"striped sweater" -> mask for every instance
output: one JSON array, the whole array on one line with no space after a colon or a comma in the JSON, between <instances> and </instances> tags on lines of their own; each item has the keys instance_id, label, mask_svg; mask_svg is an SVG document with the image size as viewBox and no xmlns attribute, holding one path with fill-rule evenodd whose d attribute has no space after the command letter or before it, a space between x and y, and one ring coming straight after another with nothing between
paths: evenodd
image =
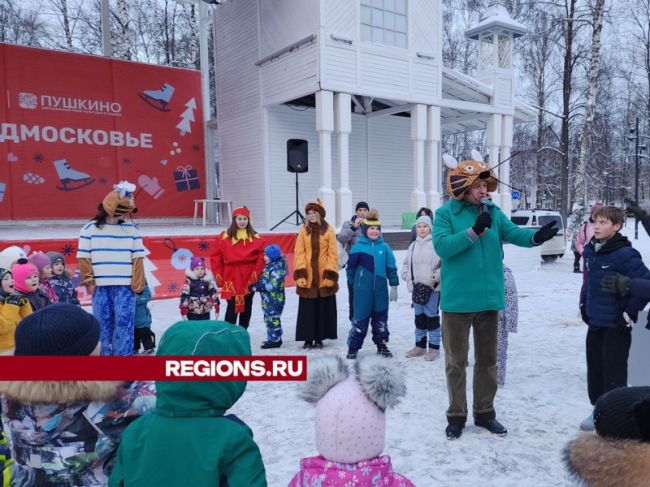
<instances>
[{"instance_id":1,"label":"striped sweater","mask_svg":"<svg viewBox=\"0 0 650 487\"><path fill-rule=\"evenodd\" d=\"M78 247L77 258L91 259L94 278L96 286L131 285L132 269L133 271L132 260L146 256L142 240L137 226L131 223L113 224L106 223L100 228L95 227L95 221L91 221L81 230Z\"/></svg>"}]
</instances>

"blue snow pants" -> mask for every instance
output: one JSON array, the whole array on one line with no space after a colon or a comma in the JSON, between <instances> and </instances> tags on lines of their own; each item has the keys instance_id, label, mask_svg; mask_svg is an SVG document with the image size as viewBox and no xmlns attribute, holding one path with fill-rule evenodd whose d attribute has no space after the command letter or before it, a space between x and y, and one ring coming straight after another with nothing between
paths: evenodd
<instances>
[{"instance_id":1,"label":"blue snow pants","mask_svg":"<svg viewBox=\"0 0 650 487\"><path fill-rule=\"evenodd\" d=\"M368 330L369 323L372 329L372 341L376 344L387 343L389 339L389 333L387 325L388 310L372 312L370 316L361 320L353 321L348 338L348 349L357 350L361 349Z\"/></svg>"},{"instance_id":2,"label":"blue snow pants","mask_svg":"<svg viewBox=\"0 0 650 487\"><path fill-rule=\"evenodd\" d=\"M101 324L100 339L102 356L129 356L133 354L134 340L135 294L129 286L96 286L92 302L93 314Z\"/></svg>"}]
</instances>

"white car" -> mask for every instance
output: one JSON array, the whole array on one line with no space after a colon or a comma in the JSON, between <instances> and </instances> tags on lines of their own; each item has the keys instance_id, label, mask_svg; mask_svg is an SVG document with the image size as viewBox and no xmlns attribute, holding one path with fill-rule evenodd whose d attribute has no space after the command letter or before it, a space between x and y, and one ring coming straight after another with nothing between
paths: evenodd
<instances>
[{"instance_id":1,"label":"white car","mask_svg":"<svg viewBox=\"0 0 650 487\"><path fill-rule=\"evenodd\" d=\"M560 229L555 237L541 245L541 254L543 262L552 262L559 258L563 258L566 247L566 238L563 221L560 213L556 211L531 209L526 209L522 210L514 210L510 219L516 224L525 227L538 228L552 221L555 223L555 227Z\"/></svg>"}]
</instances>

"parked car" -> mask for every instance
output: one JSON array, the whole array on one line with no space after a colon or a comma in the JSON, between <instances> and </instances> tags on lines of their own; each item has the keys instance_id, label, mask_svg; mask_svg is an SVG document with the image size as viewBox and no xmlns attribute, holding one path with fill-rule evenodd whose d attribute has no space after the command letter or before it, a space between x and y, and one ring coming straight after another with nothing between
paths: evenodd
<instances>
[{"instance_id":1,"label":"parked car","mask_svg":"<svg viewBox=\"0 0 650 487\"><path fill-rule=\"evenodd\" d=\"M565 230L562 218L559 212L548 210L526 209L522 210L514 210L510 219L519 226L527 227L538 228L552 221L556 224L554 226L560 230L554 238L544 243L541 247L541 254L543 262L552 262L563 257L566 247L566 239Z\"/></svg>"}]
</instances>

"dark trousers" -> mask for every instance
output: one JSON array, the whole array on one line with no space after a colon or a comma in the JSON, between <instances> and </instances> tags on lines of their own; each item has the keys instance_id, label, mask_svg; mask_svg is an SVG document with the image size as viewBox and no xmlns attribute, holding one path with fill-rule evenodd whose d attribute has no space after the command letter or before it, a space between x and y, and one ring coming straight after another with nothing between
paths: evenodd
<instances>
[{"instance_id":1,"label":"dark trousers","mask_svg":"<svg viewBox=\"0 0 650 487\"><path fill-rule=\"evenodd\" d=\"M473 313L460 313L444 312L442 316L444 332L443 337L443 343L445 351L445 367L449 401L447 416L449 423L465 424L467 418L466 389L466 368L468 364L469 336L470 328L473 329L475 363L473 379L473 413L475 420L484 421L495 418L494 399L497 389L497 344L498 312L493 310Z\"/></svg>"},{"instance_id":2,"label":"dark trousers","mask_svg":"<svg viewBox=\"0 0 650 487\"><path fill-rule=\"evenodd\" d=\"M187 315L187 319L190 320L209 320L210 318L210 313L199 314L189 313Z\"/></svg>"},{"instance_id":3,"label":"dark trousers","mask_svg":"<svg viewBox=\"0 0 650 487\"><path fill-rule=\"evenodd\" d=\"M155 347L155 335L149 327L145 327L141 328L134 328L134 352L139 351L141 345L145 350L153 350Z\"/></svg>"},{"instance_id":4,"label":"dark trousers","mask_svg":"<svg viewBox=\"0 0 650 487\"><path fill-rule=\"evenodd\" d=\"M234 297L227 301L227 307L224 319L226 322L237 325L237 315L239 315L239 325L246 329L248 328L250 321L252 310L252 305L254 293L250 293L244 297L244 304L245 308L242 313L235 313L235 299Z\"/></svg>"},{"instance_id":5,"label":"dark trousers","mask_svg":"<svg viewBox=\"0 0 650 487\"><path fill-rule=\"evenodd\" d=\"M387 325L388 310L371 312L371 315L361 320L353 321L351 329L348 338L348 349L357 350L361 349L370 324L372 331L372 341L377 345L381 343L388 343L389 337L389 333Z\"/></svg>"},{"instance_id":6,"label":"dark trousers","mask_svg":"<svg viewBox=\"0 0 650 487\"><path fill-rule=\"evenodd\" d=\"M615 388L627 386L627 376L628 358L631 341L631 328L610 328L589 326L586 339L587 378L588 382L588 392L590 401L593 406L601 395Z\"/></svg>"},{"instance_id":7,"label":"dark trousers","mask_svg":"<svg viewBox=\"0 0 650 487\"><path fill-rule=\"evenodd\" d=\"M573 251L574 257L574 270L580 270L580 266L581 254L577 251Z\"/></svg>"}]
</instances>

